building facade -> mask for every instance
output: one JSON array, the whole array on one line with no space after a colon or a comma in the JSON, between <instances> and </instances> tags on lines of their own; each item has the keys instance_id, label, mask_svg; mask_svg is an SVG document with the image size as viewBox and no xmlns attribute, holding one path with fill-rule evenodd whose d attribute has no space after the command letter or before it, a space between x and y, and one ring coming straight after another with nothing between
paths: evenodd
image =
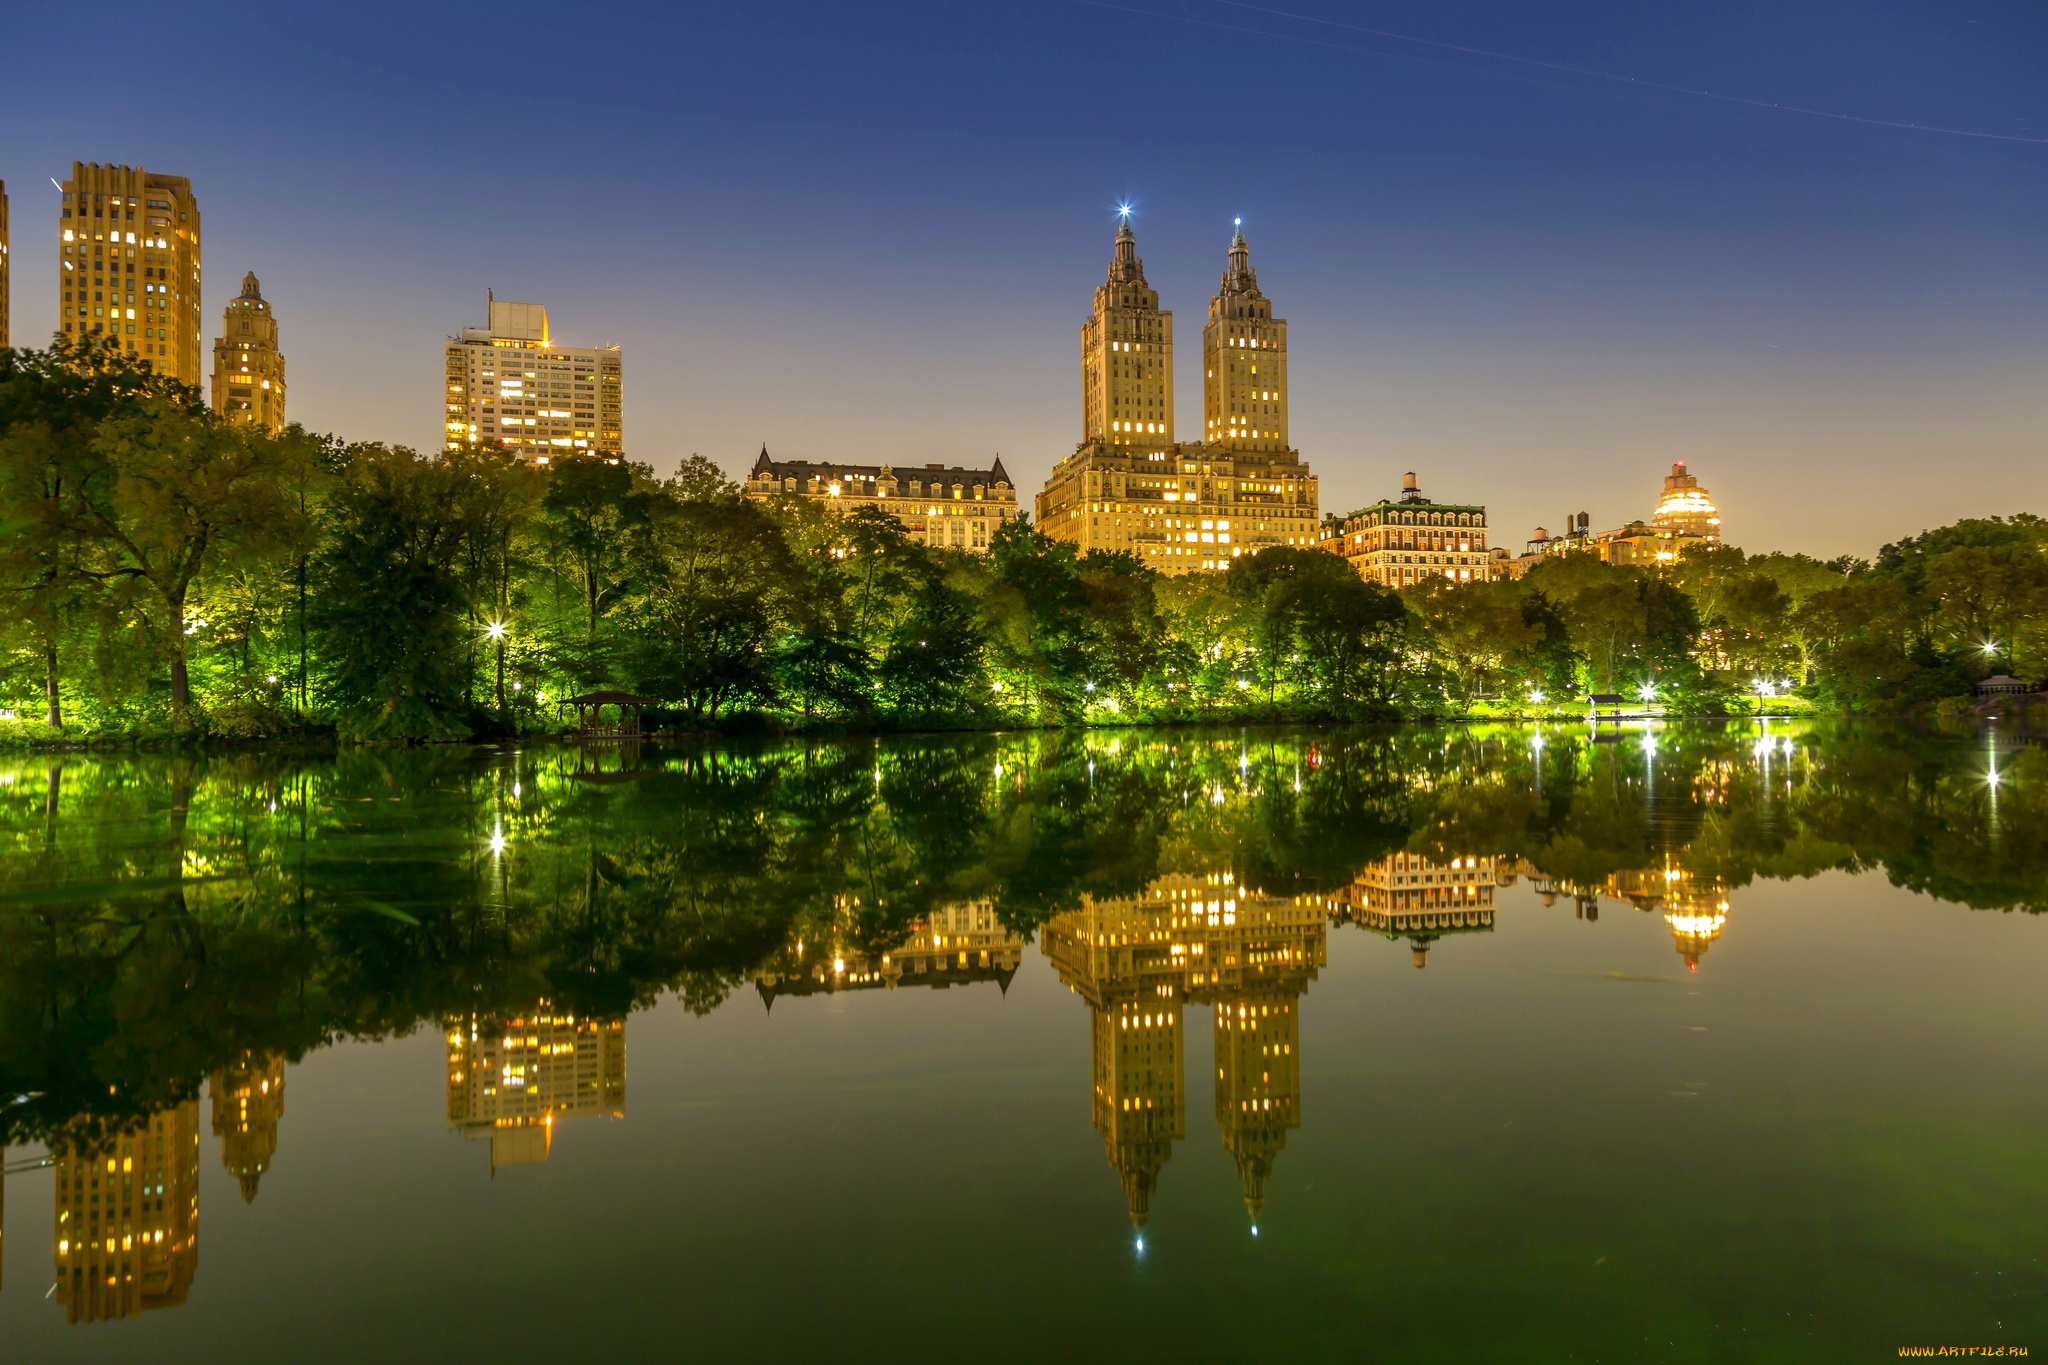
<instances>
[{"instance_id":1,"label":"building facade","mask_svg":"<svg viewBox=\"0 0 2048 1365\"><path fill-rule=\"evenodd\" d=\"M1127 217L1120 225L1105 282L1095 291L1094 310L1081 330L1084 440L1118 443L1134 441L1170 446L1174 440L1172 312L1159 309L1157 295L1147 283Z\"/></svg>"},{"instance_id":2,"label":"building facade","mask_svg":"<svg viewBox=\"0 0 2048 1365\"><path fill-rule=\"evenodd\" d=\"M56 1298L72 1324L114 1320L185 1303L196 1272L198 1259L199 1139L198 1101L193 1098L156 1113L137 1127L110 1138L78 1146L54 1145Z\"/></svg>"},{"instance_id":3,"label":"building facade","mask_svg":"<svg viewBox=\"0 0 2048 1365\"><path fill-rule=\"evenodd\" d=\"M1564 534L1554 536L1545 527L1537 527L1524 555L1513 561L1513 575L1518 578L1548 556L1591 552L1607 563L1656 567L1674 564L1692 548L1716 549L1722 544L1720 515L1709 494L1688 471L1684 461L1676 461L1665 479L1657 507L1648 521L1634 520L1619 528L1592 533L1589 513L1567 514Z\"/></svg>"},{"instance_id":4,"label":"building facade","mask_svg":"<svg viewBox=\"0 0 2048 1365\"><path fill-rule=\"evenodd\" d=\"M446 449L475 444L497 446L537 465L572 456L600 457L614 463L623 458L622 357L619 346L584 348L554 346L544 305L487 299L488 326L465 329L445 345Z\"/></svg>"},{"instance_id":5,"label":"building facade","mask_svg":"<svg viewBox=\"0 0 2048 1365\"><path fill-rule=\"evenodd\" d=\"M1493 931L1497 886L1513 882L1515 874L1506 860L1482 856L1452 858L1448 864L1404 852L1367 865L1333 901L1337 916L1390 939L1408 938L1414 967L1425 968L1430 945L1447 934Z\"/></svg>"},{"instance_id":6,"label":"building facade","mask_svg":"<svg viewBox=\"0 0 2048 1365\"><path fill-rule=\"evenodd\" d=\"M542 1001L530 1012L511 1018L481 1014L449 1022L447 1036L447 1122L467 1138L489 1138L491 1168L545 1161L550 1151L554 1125L565 1118L595 1114L623 1117L625 1098L624 1019L584 1019Z\"/></svg>"},{"instance_id":7,"label":"building facade","mask_svg":"<svg viewBox=\"0 0 2048 1365\"><path fill-rule=\"evenodd\" d=\"M811 926L754 970L753 980L766 1008L782 997L919 987L941 990L992 981L1004 992L1021 964L1025 941L1001 922L989 898L941 905L913 922L912 932L891 950L879 953L859 947L852 923L859 909L857 896L835 896L833 922L827 926Z\"/></svg>"},{"instance_id":8,"label":"building facade","mask_svg":"<svg viewBox=\"0 0 2048 1365\"><path fill-rule=\"evenodd\" d=\"M1228 263L1215 296L1210 299L1204 333L1204 444L1238 454L1283 452L1288 450L1287 323L1272 315L1272 305L1260 291L1240 224L1228 250Z\"/></svg>"},{"instance_id":9,"label":"building facade","mask_svg":"<svg viewBox=\"0 0 2048 1365\"><path fill-rule=\"evenodd\" d=\"M1118 1171L1133 1226L1142 1227L1173 1144L1185 1135L1183 1005L1204 1003L1213 1007L1214 1108L1223 1145L1237 1167L1248 1214L1255 1220L1263 1209L1267 1180L1291 1130L1300 1126L1299 1001L1327 959L1324 911L1310 898L1279 899L1243 885L1229 872L1158 877L1134 897L1096 899L1083 894L1081 908L1052 917L1043 930L1041 949L1069 988L1086 1000L1091 1012L1091 1109L1109 1163Z\"/></svg>"},{"instance_id":10,"label":"building facade","mask_svg":"<svg viewBox=\"0 0 2048 1365\"><path fill-rule=\"evenodd\" d=\"M1486 581L1495 575L1498 562L1488 550L1486 512L1484 505L1435 503L1421 494L1415 473L1404 474L1402 497L1368 506L1339 521L1334 518L1325 528L1322 547L1346 559L1364 579L1398 589L1439 577L1456 582Z\"/></svg>"},{"instance_id":11,"label":"building facade","mask_svg":"<svg viewBox=\"0 0 2048 1365\"><path fill-rule=\"evenodd\" d=\"M273 1163L277 1149L279 1124L284 1114L285 1061L281 1055L245 1053L236 1063L215 1072L210 1079L212 1133L221 1140L221 1158L224 1168L237 1179L245 1202L254 1202L261 1179Z\"/></svg>"},{"instance_id":12,"label":"building facade","mask_svg":"<svg viewBox=\"0 0 2048 1365\"><path fill-rule=\"evenodd\" d=\"M1184 444L1174 439L1171 318L1146 284L1129 223L1120 226L1105 284L1096 291L1095 313L1083 328L1083 441L1053 469L1034 504L1037 528L1083 552L1129 552L1163 574L1226 570L1232 560L1277 545L1309 546L1317 542L1317 479L1286 441L1285 325L1259 290L1241 231L1233 238L1218 294L1211 300L1204 335L1204 440Z\"/></svg>"},{"instance_id":13,"label":"building facade","mask_svg":"<svg viewBox=\"0 0 2048 1365\"><path fill-rule=\"evenodd\" d=\"M274 434L285 426L285 364L279 346L277 318L262 295L259 281L252 272L245 274L240 295L228 303L223 316L222 333L213 346L212 408L232 421L250 423Z\"/></svg>"},{"instance_id":14,"label":"building facade","mask_svg":"<svg viewBox=\"0 0 2048 1365\"><path fill-rule=\"evenodd\" d=\"M140 167L74 162L72 177L61 184L59 282L62 332L74 338L137 355L150 368L196 387L201 384L201 269L200 214L188 178L149 173Z\"/></svg>"},{"instance_id":15,"label":"building facade","mask_svg":"<svg viewBox=\"0 0 2048 1365\"><path fill-rule=\"evenodd\" d=\"M743 484L745 496L765 500L789 495L815 500L835 512L873 505L898 520L913 538L934 547L984 553L998 526L1017 515L1017 496L999 457L987 469L931 462L917 467L771 460L765 445Z\"/></svg>"}]
</instances>

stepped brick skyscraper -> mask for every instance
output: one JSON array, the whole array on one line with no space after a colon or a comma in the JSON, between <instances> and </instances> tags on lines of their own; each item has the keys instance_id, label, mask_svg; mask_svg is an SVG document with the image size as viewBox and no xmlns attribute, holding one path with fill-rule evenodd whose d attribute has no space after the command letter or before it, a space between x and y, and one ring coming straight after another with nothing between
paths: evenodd
<instances>
[{"instance_id":1,"label":"stepped brick skyscraper","mask_svg":"<svg viewBox=\"0 0 2048 1365\"><path fill-rule=\"evenodd\" d=\"M446 448L455 449L469 443L495 444L542 465L562 456L593 455L615 463L622 457L622 361L620 347L570 348L552 344L545 306L490 299L486 328L465 328L445 346Z\"/></svg>"},{"instance_id":2,"label":"stepped brick skyscraper","mask_svg":"<svg viewBox=\"0 0 2048 1365\"><path fill-rule=\"evenodd\" d=\"M285 425L285 372L276 317L262 294L258 278L251 272L244 275L241 294L225 308L221 337L214 342L212 390L212 408L232 420L254 423L275 434Z\"/></svg>"},{"instance_id":3,"label":"stepped brick skyscraper","mask_svg":"<svg viewBox=\"0 0 2048 1365\"><path fill-rule=\"evenodd\" d=\"M1096 289L1093 314L1082 329L1085 438L1117 444L1170 444L1174 440L1172 312L1159 310L1157 293L1147 283L1127 217L1119 227L1105 283Z\"/></svg>"},{"instance_id":4,"label":"stepped brick skyscraper","mask_svg":"<svg viewBox=\"0 0 2048 1365\"><path fill-rule=\"evenodd\" d=\"M1230 246L1218 293L1210 300L1203 338L1205 443L1235 452L1267 452L1288 450L1286 320L1273 318L1271 302L1260 292L1240 223Z\"/></svg>"},{"instance_id":5,"label":"stepped brick skyscraper","mask_svg":"<svg viewBox=\"0 0 2048 1365\"><path fill-rule=\"evenodd\" d=\"M61 184L59 284L62 333L135 353L153 369L196 387L202 382L200 214L188 178L150 173L140 167L74 162L73 175Z\"/></svg>"},{"instance_id":6,"label":"stepped brick skyscraper","mask_svg":"<svg viewBox=\"0 0 2048 1365\"><path fill-rule=\"evenodd\" d=\"M1318 483L1286 440L1285 328L1258 287L1241 230L1231 243L1221 289L1211 304L1205 339L1205 402L1212 420L1202 442L1174 441L1171 313L1159 310L1126 220L1119 228L1106 283L1096 291L1094 312L1083 328L1084 440L1054 468L1035 504L1038 529L1083 551L1129 552L1165 574L1227 569L1232 559L1273 546L1308 546L1317 542Z\"/></svg>"}]
</instances>

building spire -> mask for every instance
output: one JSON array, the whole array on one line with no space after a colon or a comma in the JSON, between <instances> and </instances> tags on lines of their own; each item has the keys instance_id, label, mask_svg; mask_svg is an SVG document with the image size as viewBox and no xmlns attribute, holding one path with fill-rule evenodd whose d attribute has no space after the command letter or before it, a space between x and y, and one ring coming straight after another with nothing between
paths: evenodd
<instances>
[{"instance_id":1,"label":"building spire","mask_svg":"<svg viewBox=\"0 0 2048 1365\"><path fill-rule=\"evenodd\" d=\"M1249 245L1242 231L1241 218L1234 220L1234 234L1228 250L1228 266L1222 278L1220 293L1227 294L1256 292L1256 272L1249 266Z\"/></svg>"},{"instance_id":2,"label":"building spire","mask_svg":"<svg viewBox=\"0 0 2048 1365\"><path fill-rule=\"evenodd\" d=\"M260 282L252 271L245 274L242 284L241 296L245 298L261 298Z\"/></svg>"},{"instance_id":3,"label":"building spire","mask_svg":"<svg viewBox=\"0 0 2048 1365\"><path fill-rule=\"evenodd\" d=\"M1107 275L1107 282L1113 284L1145 284L1142 261L1136 254L1135 239L1129 220L1129 210L1121 211L1118 231L1115 238L1113 257Z\"/></svg>"}]
</instances>

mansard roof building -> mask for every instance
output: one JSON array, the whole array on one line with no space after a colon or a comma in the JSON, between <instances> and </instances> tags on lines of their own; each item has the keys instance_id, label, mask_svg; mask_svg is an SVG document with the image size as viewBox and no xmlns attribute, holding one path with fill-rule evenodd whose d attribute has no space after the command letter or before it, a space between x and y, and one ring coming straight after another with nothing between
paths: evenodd
<instances>
[{"instance_id":1,"label":"mansard roof building","mask_svg":"<svg viewBox=\"0 0 2048 1365\"><path fill-rule=\"evenodd\" d=\"M791 496L815 499L836 512L873 504L898 519L913 537L933 546L984 554L997 527L1017 514L1017 494L998 456L988 468L930 463L899 468L891 464L855 464L835 461L773 460L764 445L742 488L747 496L762 499Z\"/></svg>"}]
</instances>

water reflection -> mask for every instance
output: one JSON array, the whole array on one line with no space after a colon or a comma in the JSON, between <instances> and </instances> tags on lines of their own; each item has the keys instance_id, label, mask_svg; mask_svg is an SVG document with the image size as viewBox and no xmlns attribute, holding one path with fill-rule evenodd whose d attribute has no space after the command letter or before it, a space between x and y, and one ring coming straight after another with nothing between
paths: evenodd
<instances>
[{"instance_id":1,"label":"water reflection","mask_svg":"<svg viewBox=\"0 0 2048 1365\"><path fill-rule=\"evenodd\" d=\"M1080 909L1051 916L1042 929L1042 950L1067 986L1086 1001L1091 1011L1091 1096L1094 1126L1103 1135L1108 1161L1120 1174L1133 1226L1143 1227L1163 1167L1186 1130L1182 1029L1185 1003L1209 1005L1214 1013L1217 1119L1224 1147L1236 1162L1248 1212L1255 1218L1264 1204L1266 1181L1291 1129L1300 1125L1298 1002L1326 958L1322 907L1308 897L1279 898L1238 882L1231 872L1160 877L1134 896L1097 899L1084 893Z\"/></svg>"},{"instance_id":2,"label":"water reflection","mask_svg":"<svg viewBox=\"0 0 2048 1365\"><path fill-rule=\"evenodd\" d=\"M583 1019L542 999L533 1009L511 1017L474 1014L447 1021L447 1122L465 1137L488 1140L490 1169L546 1161L551 1151L556 1121L591 1115L625 1117L625 1019Z\"/></svg>"},{"instance_id":3,"label":"water reflection","mask_svg":"<svg viewBox=\"0 0 2048 1365\"><path fill-rule=\"evenodd\" d=\"M1528 882L1530 909L1567 900L1596 933L1603 903L1661 917L1690 971L1728 931L1731 903L1755 880L1877 869L1898 885L1978 908L2038 912L2048 903L2042 749L2030 740L1862 726L1732 724L1646 729L995 736L699 749L361 751L318 762L259 755L39 759L0 763L0 1083L8 1144L42 1143L53 1156L57 1298L74 1323L118 1318L185 1301L198 1267L199 1087L206 1081L222 1163L251 1201L278 1154L287 1064L336 1039L445 1032L448 1127L488 1145L488 1170L546 1160L558 1122L625 1113L625 1021L669 991L701 1014L749 986L770 1008L782 997L991 984L1006 992L1033 948L1089 1010L1089 1113L1135 1226L1144 1226L1187 1118L1185 1011L1210 1010L1217 1131L1255 1223L1290 1134L1302 1125L1302 1008L1343 925L1405 945L1416 967L1494 929L1504 890Z\"/></svg>"},{"instance_id":4,"label":"water reflection","mask_svg":"<svg viewBox=\"0 0 2048 1365\"><path fill-rule=\"evenodd\" d=\"M152 1115L142 1124L101 1141L54 1146L56 1274L54 1297L73 1324L115 1320L185 1303L198 1268L199 1107L193 1098Z\"/></svg>"}]
</instances>

